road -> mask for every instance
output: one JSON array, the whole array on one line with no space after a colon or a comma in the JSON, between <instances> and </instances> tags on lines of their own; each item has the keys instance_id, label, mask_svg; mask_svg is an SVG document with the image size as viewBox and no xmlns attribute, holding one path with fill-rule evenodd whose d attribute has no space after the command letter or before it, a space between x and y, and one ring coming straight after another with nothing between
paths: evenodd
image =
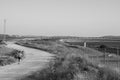
<instances>
[{"instance_id":1,"label":"road","mask_svg":"<svg viewBox=\"0 0 120 80\"><path fill-rule=\"evenodd\" d=\"M16 63L10 64L12 65L8 65L1 67L0 68L0 80L16 80L16 79L29 74L32 72L39 70L45 67L45 66L49 61L49 60L53 58L54 55L48 53L40 50L29 48L18 45L12 43L8 43L7 47L17 49L23 50L25 51L25 55L26 57L23 61L22 60L20 64Z\"/></svg>"}]
</instances>

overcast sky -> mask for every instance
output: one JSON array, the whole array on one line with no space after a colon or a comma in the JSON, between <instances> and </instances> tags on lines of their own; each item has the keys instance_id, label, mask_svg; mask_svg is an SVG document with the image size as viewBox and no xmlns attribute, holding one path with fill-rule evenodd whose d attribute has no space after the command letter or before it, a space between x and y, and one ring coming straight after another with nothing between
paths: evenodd
<instances>
[{"instance_id":1,"label":"overcast sky","mask_svg":"<svg viewBox=\"0 0 120 80\"><path fill-rule=\"evenodd\" d=\"M0 33L3 33L3 19L7 19L7 33L10 34L29 35L46 35L48 36L55 35L64 36L62 35L68 36L94 36L113 35L120 35L120 0L0 0Z\"/></svg>"}]
</instances>

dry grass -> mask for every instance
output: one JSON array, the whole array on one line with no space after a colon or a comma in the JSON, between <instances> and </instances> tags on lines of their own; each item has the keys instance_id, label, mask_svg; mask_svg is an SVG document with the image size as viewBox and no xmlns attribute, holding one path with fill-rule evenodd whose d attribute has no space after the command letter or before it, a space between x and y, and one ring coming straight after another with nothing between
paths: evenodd
<instances>
[{"instance_id":1,"label":"dry grass","mask_svg":"<svg viewBox=\"0 0 120 80\"><path fill-rule=\"evenodd\" d=\"M20 54L18 52L18 50L13 49L5 47L6 46L1 46L0 49L0 66L9 65L7 64L16 63L14 62L18 61L16 57L16 55ZM24 58L26 56L21 57Z\"/></svg>"},{"instance_id":2,"label":"dry grass","mask_svg":"<svg viewBox=\"0 0 120 80\"><path fill-rule=\"evenodd\" d=\"M56 57L54 61L50 62L50 63L47 68L43 69L42 71L38 71L33 73L32 74L21 79L19 80L120 80L120 76L115 71L111 70L111 68L102 67L102 68L97 65L97 61L98 63L99 61L104 58L101 57L98 59L97 60L98 56L100 56L104 54L97 51L91 49L87 49L82 47L73 46L69 46L58 42L42 41L38 43L40 44L38 46L34 41L34 47L31 43L30 47L31 47L43 50L51 53L56 54ZM94 56L93 55L97 56L97 58L91 58L94 60L91 60L90 56ZM23 44L22 45L28 46L30 45ZM96 53L101 53L97 55Z\"/></svg>"}]
</instances>

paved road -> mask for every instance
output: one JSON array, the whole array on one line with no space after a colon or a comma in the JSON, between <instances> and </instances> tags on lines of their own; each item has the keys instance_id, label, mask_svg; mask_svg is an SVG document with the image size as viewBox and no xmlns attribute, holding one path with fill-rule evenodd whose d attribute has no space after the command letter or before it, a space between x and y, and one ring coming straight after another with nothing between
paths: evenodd
<instances>
[{"instance_id":1,"label":"paved road","mask_svg":"<svg viewBox=\"0 0 120 80\"><path fill-rule=\"evenodd\" d=\"M16 78L21 77L24 75L28 75L30 73L34 71L37 71L39 68L39 70L45 67L45 64L47 64L47 62L51 59L53 55L43 51L34 49L21 46L11 43L10 43L6 46L8 47L16 49L24 50L25 52L26 57L23 61L22 60L20 64L16 63L9 65L5 65L7 66L0 67L0 80L16 80Z\"/></svg>"}]
</instances>

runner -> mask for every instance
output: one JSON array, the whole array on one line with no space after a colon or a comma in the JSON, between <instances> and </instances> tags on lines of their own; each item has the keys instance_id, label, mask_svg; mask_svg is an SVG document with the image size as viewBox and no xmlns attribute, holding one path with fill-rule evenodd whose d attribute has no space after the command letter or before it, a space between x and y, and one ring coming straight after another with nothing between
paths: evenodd
<instances>
[{"instance_id":1,"label":"runner","mask_svg":"<svg viewBox=\"0 0 120 80\"><path fill-rule=\"evenodd\" d=\"M19 65L20 63L20 62L23 56L23 52L25 51L19 51L17 55L18 63Z\"/></svg>"}]
</instances>

